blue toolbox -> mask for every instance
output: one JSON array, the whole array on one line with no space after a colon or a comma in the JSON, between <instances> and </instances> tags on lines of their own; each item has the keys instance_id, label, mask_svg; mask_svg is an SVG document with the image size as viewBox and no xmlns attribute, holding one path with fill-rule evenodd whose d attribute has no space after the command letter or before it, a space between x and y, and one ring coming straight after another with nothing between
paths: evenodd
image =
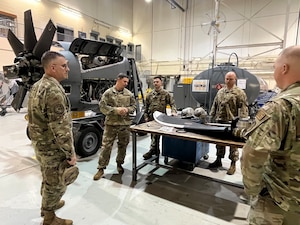
<instances>
[{"instance_id":1,"label":"blue toolbox","mask_svg":"<svg viewBox=\"0 0 300 225\"><path fill-rule=\"evenodd\" d=\"M168 164L168 157L179 160L179 161L186 162L194 164L194 166L198 164L198 163L201 158L208 159L209 143L202 142L198 142L186 140L164 136L162 138L162 156L165 156L165 163Z\"/></svg>"}]
</instances>

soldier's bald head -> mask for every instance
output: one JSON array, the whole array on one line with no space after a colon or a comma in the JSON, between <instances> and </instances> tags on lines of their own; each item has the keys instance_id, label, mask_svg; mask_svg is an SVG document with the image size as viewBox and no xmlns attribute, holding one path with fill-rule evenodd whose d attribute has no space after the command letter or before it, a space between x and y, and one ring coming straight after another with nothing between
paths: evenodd
<instances>
[{"instance_id":1,"label":"soldier's bald head","mask_svg":"<svg viewBox=\"0 0 300 225\"><path fill-rule=\"evenodd\" d=\"M230 71L226 73L225 78L227 76L234 77L236 80L236 73L234 71Z\"/></svg>"},{"instance_id":2,"label":"soldier's bald head","mask_svg":"<svg viewBox=\"0 0 300 225\"><path fill-rule=\"evenodd\" d=\"M228 89L230 89L235 86L237 78L235 73L234 71L230 71L226 73L225 78L225 83Z\"/></svg>"},{"instance_id":3,"label":"soldier's bald head","mask_svg":"<svg viewBox=\"0 0 300 225\"><path fill-rule=\"evenodd\" d=\"M296 68L300 68L300 46L292 46L283 50L279 56L282 60L285 64L286 63L292 67L292 69ZM299 72L298 70L297 72Z\"/></svg>"},{"instance_id":4,"label":"soldier's bald head","mask_svg":"<svg viewBox=\"0 0 300 225\"><path fill-rule=\"evenodd\" d=\"M286 88L290 85L298 81L300 81L300 46L290 46L283 50L279 55L274 64L274 78L276 81L278 87L282 89Z\"/></svg>"}]
</instances>

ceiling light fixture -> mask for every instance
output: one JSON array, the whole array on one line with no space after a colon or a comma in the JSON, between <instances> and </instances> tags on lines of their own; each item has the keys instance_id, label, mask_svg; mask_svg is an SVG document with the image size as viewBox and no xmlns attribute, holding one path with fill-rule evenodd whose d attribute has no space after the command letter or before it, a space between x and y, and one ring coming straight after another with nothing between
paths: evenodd
<instances>
[{"instance_id":1,"label":"ceiling light fixture","mask_svg":"<svg viewBox=\"0 0 300 225\"><path fill-rule=\"evenodd\" d=\"M113 26L112 25L103 21L98 20L94 20L94 23L98 24L109 29Z\"/></svg>"},{"instance_id":2,"label":"ceiling light fixture","mask_svg":"<svg viewBox=\"0 0 300 225\"><path fill-rule=\"evenodd\" d=\"M60 9L62 12L72 16L78 17L82 17L81 13L77 11L70 8L64 6L60 6Z\"/></svg>"},{"instance_id":3,"label":"ceiling light fixture","mask_svg":"<svg viewBox=\"0 0 300 225\"><path fill-rule=\"evenodd\" d=\"M128 37L132 36L131 32L127 29L122 27L119 27L119 31L121 35L122 34L124 36Z\"/></svg>"}]
</instances>

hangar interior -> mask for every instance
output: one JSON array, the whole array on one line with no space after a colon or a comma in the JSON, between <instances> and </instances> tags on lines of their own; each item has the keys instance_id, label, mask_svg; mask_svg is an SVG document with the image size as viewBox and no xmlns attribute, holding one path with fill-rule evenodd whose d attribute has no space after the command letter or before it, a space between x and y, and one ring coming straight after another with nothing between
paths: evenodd
<instances>
[{"instance_id":1,"label":"hangar interior","mask_svg":"<svg viewBox=\"0 0 300 225\"><path fill-rule=\"evenodd\" d=\"M254 75L259 81L256 90L248 89L249 94L255 101L259 94L276 89L272 73L274 60L283 48L298 44L300 0L161 0L91 0L87 1L47 0L1 0L0 5L0 73L4 67L13 65L19 61L7 38L9 28L21 42L26 42L25 11L30 10L37 39L41 38L50 18L57 29L50 49L59 50L77 38L110 43L122 50L121 56L125 58L133 58L135 62L129 61L135 68L142 85L140 89L143 97L152 86L152 78L157 75L164 76L164 87L173 94L177 108L203 106L191 91L193 81L200 80L202 74L214 68L229 66L239 68ZM95 224L175 224L247 224L246 219L249 207L243 193L242 178L238 162L236 174L230 176L225 173L229 166L228 151L224 158L223 167L218 170L207 170L207 164L215 160L215 144L209 144L208 160L201 158L193 168L177 159L170 159L169 166L165 165L164 156L159 157L160 166L150 164L139 170L137 181L132 180L132 141L127 148L124 175L118 175L114 161L116 154L115 145L109 166L105 171L105 177L97 182L92 179L96 170L99 151L89 157L79 157L78 166L81 172L75 183L69 186L64 198L66 205L57 212L58 216L69 218L76 224L90 225ZM40 170L34 155L33 148L26 134L26 98L17 113L12 107L7 107L7 114L0 117L1 126L0 185L1 194L0 201L0 218L6 225L23 224L41 224L40 209ZM150 134L137 137L137 160L139 164L143 162L143 155L149 148ZM77 77L80 82L87 76L92 76L93 73L71 70L70 76ZM108 74L114 75L115 71L111 69Z\"/></svg>"}]
</instances>

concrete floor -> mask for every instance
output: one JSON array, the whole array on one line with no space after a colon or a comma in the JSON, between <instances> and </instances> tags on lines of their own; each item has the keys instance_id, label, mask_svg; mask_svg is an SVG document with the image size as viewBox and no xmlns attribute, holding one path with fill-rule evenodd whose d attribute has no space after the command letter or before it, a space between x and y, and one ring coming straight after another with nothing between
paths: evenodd
<instances>
[{"instance_id":1,"label":"concrete floor","mask_svg":"<svg viewBox=\"0 0 300 225\"><path fill-rule=\"evenodd\" d=\"M65 206L57 211L57 216L72 219L76 225L182 225L190 224L213 225L218 224L222 225L233 224L242 225L247 224L246 219L249 206L239 198L244 190L236 186L242 184L242 178L238 163L238 170L233 176L225 175L230 162L226 157L223 161L223 168L213 171L206 169L207 165L215 159L215 146L210 144L209 160L201 160L191 173L177 168L182 166L178 161L173 159L169 160L173 168L152 165L148 165L139 171L137 182L132 182L132 156L130 143L127 149L127 154L124 166L126 171L122 176L117 174L115 159L116 151L114 147L110 163L105 172L105 177L95 182L93 177L97 170L98 154L88 158L80 159L77 164L80 170L78 178L68 189L63 198L66 202ZM40 209L41 200L40 191L41 174L31 144L26 135L27 122L24 118L27 109L23 109L18 113L8 108L8 114L0 118L0 218L1 224L10 225L34 225L41 224ZM148 135L138 137L138 164L143 161L142 156L149 146L150 138ZM160 156L160 163L164 166L164 157ZM223 180L223 182L217 182L213 179Z\"/></svg>"}]
</instances>

